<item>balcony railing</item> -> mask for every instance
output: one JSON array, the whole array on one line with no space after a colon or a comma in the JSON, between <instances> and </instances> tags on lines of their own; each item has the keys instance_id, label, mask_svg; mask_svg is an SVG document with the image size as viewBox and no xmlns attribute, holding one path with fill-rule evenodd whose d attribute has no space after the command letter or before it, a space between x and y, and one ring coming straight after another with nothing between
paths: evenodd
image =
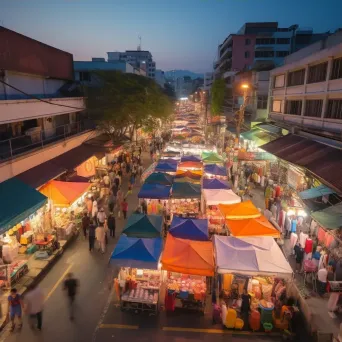
<instances>
[{"instance_id":1,"label":"balcony railing","mask_svg":"<svg viewBox=\"0 0 342 342\"><path fill-rule=\"evenodd\" d=\"M35 149L42 149L48 145L68 138L96 128L95 124L89 120L84 120L68 124L45 130L34 130L24 135L4 140L0 140L0 162L6 161L18 156L19 155L27 153Z\"/></svg>"}]
</instances>

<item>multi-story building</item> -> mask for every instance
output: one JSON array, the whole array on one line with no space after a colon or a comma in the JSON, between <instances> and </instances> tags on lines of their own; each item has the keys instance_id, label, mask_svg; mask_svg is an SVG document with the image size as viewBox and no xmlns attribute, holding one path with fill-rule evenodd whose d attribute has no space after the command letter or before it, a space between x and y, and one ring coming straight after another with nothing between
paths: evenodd
<instances>
[{"instance_id":1,"label":"multi-story building","mask_svg":"<svg viewBox=\"0 0 342 342\"><path fill-rule=\"evenodd\" d=\"M147 51L139 50L127 50L124 52L107 52L108 58L108 62L123 61L127 62L137 68L141 69L146 70L147 77L155 79L156 65L155 61L153 59L151 52Z\"/></svg>"},{"instance_id":2,"label":"multi-story building","mask_svg":"<svg viewBox=\"0 0 342 342\"><path fill-rule=\"evenodd\" d=\"M204 74L204 79L203 90L210 92L213 81L213 72L207 72L205 73Z\"/></svg>"},{"instance_id":3,"label":"multi-story building","mask_svg":"<svg viewBox=\"0 0 342 342\"><path fill-rule=\"evenodd\" d=\"M166 82L165 75L164 71L162 70L158 69L156 70L155 71L155 79L156 83L158 83L163 89L164 87Z\"/></svg>"},{"instance_id":4,"label":"multi-story building","mask_svg":"<svg viewBox=\"0 0 342 342\"><path fill-rule=\"evenodd\" d=\"M177 98L187 97L192 94L193 90L193 81L190 76L184 76L182 77L178 77L176 80L175 87L175 91Z\"/></svg>"}]
</instances>

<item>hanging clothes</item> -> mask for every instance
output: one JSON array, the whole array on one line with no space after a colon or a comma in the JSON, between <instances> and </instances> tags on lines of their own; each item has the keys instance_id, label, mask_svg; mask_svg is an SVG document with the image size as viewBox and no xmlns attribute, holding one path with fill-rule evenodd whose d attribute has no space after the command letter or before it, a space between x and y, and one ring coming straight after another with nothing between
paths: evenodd
<instances>
[{"instance_id":1,"label":"hanging clothes","mask_svg":"<svg viewBox=\"0 0 342 342\"><path fill-rule=\"evenodd\" d=\"M295 218L291 220L291 232L296 233L297 227L297 219Z\"/></svg>"},{"instance_id":2,"label":"hanging clothes","mask_svg":"<svg viewBox=\"0 0 342 342\"><path fill-rule=\"evenodd\" d=\"M302 232L299 235L299 241L302 247L304 248L306 243L307 237L308 239L308 234L306 234Z\"/></svg>"},{"instance_id":3,"label":"hanging clothes","mask_svg":"<svg viewBox=\"0 0 342 342\"><path fill-rule=\"evenodd\" d=\"M305 243L305 247L304 249L306 254L312 253L313 247L313 240L311 238L307 238Z\"/></svg>"},{"instance_id":4,"label":"hanging clothes","mask_svg":"<svg viewBox=\"0 0 342 342\"><path fill-rule=\"evenodd\" d=\"M298 235L295 233L291 233L290 240L291 249L295 249L294 248L296 244L298 239Z\"/></svg>"}]
</instances>

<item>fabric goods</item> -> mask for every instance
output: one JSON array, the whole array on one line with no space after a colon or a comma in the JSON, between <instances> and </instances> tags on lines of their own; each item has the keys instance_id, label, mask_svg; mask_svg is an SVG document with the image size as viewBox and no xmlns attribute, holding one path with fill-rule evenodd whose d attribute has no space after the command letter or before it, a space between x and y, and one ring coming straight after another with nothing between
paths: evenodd
<instances>
[{"instance_id":1,"label":"fabric goods","mask_svg":"<svg viewBox=\"0 0 342 342\"><path fill-rule=\"evenodd\" d=\"M304 249L306 254L311 253L312 253L313 247L313 240L309 238L307 238L305 243L305 247Z\"/></svg>"}]
</instances>

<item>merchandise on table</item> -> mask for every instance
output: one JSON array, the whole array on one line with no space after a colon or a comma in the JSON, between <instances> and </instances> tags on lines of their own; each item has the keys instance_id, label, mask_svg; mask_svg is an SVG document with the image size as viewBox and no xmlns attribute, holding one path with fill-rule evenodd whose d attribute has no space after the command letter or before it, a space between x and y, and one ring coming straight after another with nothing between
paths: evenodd
<instances>
[{"instance_id":1,"label":"merchandise on table","mask_svg":"<svg viewBox=\"0 0 342 342\"><path fill-rule=\"evenodd\" d=\"M208 222L209 232L211 234L226 235L228 231L227 230L225 226L225 220L223 216L218 207L218 206L213 205L211 206L207 206L206 209L206 217L208 218Z\"/></svg>"},{"instance_id":2,"label":"merchandise on table","mask_svg":"<svg viewBox=\"0 0 342 342\"><path fill-rule=\"evenodd\" d=\"M180 216L189 216L193 217L197 216L200 212L200 201L197 199L172 199L171 202L171 213Z\"/></svg>"}]
</instances>

